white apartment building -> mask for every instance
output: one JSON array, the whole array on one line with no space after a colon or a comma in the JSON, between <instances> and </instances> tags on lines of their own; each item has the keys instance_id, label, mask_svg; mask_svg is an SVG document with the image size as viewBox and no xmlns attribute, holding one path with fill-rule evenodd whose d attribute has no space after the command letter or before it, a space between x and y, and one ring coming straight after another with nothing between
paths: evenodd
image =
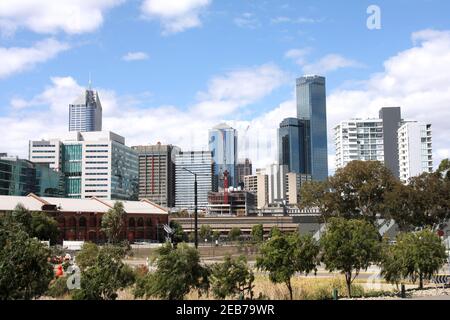
<instances>
[{"instance_id":1,"label":"white apartment building","mask_svg":"<svg viewBox=\"0 0 450 320\"><path fill-rule=\"evenodd\" d=\"M97 131L99 132L72 132L63 138L37 141L29 141L29 160L38 163L48 163L52 169L64 173L65 187L65 196L71 198L90 198L95 197L99 198L123 200L136 200L138 193L138 157L137 153L125 145L125 139L115 133Z\"/></svg>"},{"instance_id":2,"label":"white apartment building","mask_svg":"<svg viewBox=\"0 0 450 320\"><path fill-rule=\"evenodd\" d=\"M335 164L337 169L345 167L349 162L357 160L370 161L377 161L384 162L384 152L383 119L369 119L365 120L359 119L353 119L348 121L343 121L334 128L334 136L336 151L336 155Z\"/></svg>"},{"instance_id":3,"label":"white apartment building","mask_svg":"<svg viewBox=\"0 0 450 320\"><path fill-rule=\"evenodd\" d=\"M425 124L418 122L406 122L399 128L398 133L400 178L403 183L408 183L410 178L414 177L426 172L432 173L433 171L432 140L432 135L431 124Z\"/></svg>"},{"instance_id":4,"label":"white apartment building","mask_svg":"<svg viewBox=\"0 0 450 320\"><path fill-rule=\"evenodd\" d=\"M255 201L257 209L261 209L268 206L268 176L264 174L259 173L255 175L244 176L244 190L251 192L255 194Z\"/></svg>"}]
</instances>

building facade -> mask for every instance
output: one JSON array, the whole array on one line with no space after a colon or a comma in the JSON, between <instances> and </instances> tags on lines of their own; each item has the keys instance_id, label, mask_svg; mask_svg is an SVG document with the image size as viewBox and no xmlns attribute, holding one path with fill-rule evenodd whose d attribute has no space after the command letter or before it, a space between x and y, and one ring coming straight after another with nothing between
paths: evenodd
<instances>
[{"instance_id":1,"label":"building facade","mask_svg":"<svg viewBox=\"0 0 450 320\"><path fill-rule=\"evenodd\" d=\"M241 187L241 189L244 189L245 182L244 181L244 177L247 176L252 175L252 164L251 160L247 158L248 159L243 160L239 160L237 166L237 179L238 187Z\"/></svg>"},{"instance_id":2,"label":"building facade","mask_svg":"<svg viewBox=\"0 0 450 320\"><path fill-rule=\"evenodd\" d=\"M307 182L312 181L312 177L309 175L294 173L286 173L286 200L287 204L292 206L300 203L301 199L300 194L302 186Z\"/></svg>"},{"instance_id":3,"label":"building facade","mask_svg":"<svg viewBox=\"0 0 450 320\"><path fill-rule=\"evenodd\" d=\"M64 175L65 185L65 196L71 198L90 198L94 197L106 199L127 200L138 200L138 154L130 148L126 146L124 138L112 132L73 132L64 139L54 139L47 141L30 141L30 149L29 159L35 162L48 164Z\"/></svg>"},{"instance_id":4,"label":"building facade","mask_svg":"<svg viewBox=\"0 0 450 320\"><path fill-rule=\"evenodd\" d=\"M238 182L237 175L238 151L238 134L236 130L226 124L222 123L209 130L209 150L212 154L215 165L215 183L218 187L218 191L224 189L224 172L228 170L228 178L229 186L237 187Z\"/></svg>"},{"instance_id":5,"label":"building facade","mask_svg":"<svg viewBox=\"0 0 450 320\"><path fill-rule=\"evenodd\" d=\"M388 108L382 108L379 113L379 117L382 121L383 125L384 153L384 163L387 168L392 172L394 176L398 178L400 177L399 168L399 160L398 137L398 130L400 127L402 122L401 113L401 107L390 107Z\"/></svg>"},{"instance_id":6,"label":"building facade","mask_svg":"<svg viewBox=\"0 0 450 320\"><path fill-rule=\"evenodd\" d=\"M69 131L84 132L98 131L102 131L102 108L100 100L97 91L94 91L89 88L84 91L84 93L71 104L69 104Z\"/></svg>"},{"instance_id":7,"label":"building facade","mask_svg":"<svg viewBox=\"0 0 450 320\"><path fill-rule=\"evenodd\" d=\"M277 204L281 203L286 200L286 195L287 187L286 178L288 171L288 167L285 165L280 165L276 163L271 165L270 165L265 168L264 172L260 171L260 173L263 173L267 175L268 183L268 197L267 201L269 205Z\"/></svg>"},{"instance_id":8,"label":"building facade","mask_svg":"<svg viewBox=\"0 0 450 320\"><path fill-rule=\"evenodd\" d=\"M210 192L208 195L208 214L212 216L222 215L239 216L246 216L251 215L255 213L255 196L252 192L236 190L230 190L232 191L220 192Z\"/></svg>"},{"instance_id":9,"label":"building facade","mask_svg":"<svg viewBox=\"0 0 450 320\"><path fill-rule=\"evenodd\" d=\"M244 179L244 191L252 192L255 196L255 204L257 209L261 209L269 205L268 198L268 176L264 174L259 173L255 175L245 176Z\"/></svg>"},{"instance_id":10,"label":"building facade","mask_svg":"<svg viewBox=\"0 0 450 320\"><path fill-rule=\"evenodd\" d=\"M326 100L326 82L325 77L315 76L305 76L297 79L296 84L297 110L297 118L304 121L306 127L305 132L306 132L305 139L308 144L308 154L306 167L312 169L301 173L310 174L314 180L322 181L328 179L328 162L327 139L327 123Z\"/></svg>"},{"instance_id":11,"label":"building facade","mask_svg":"<svg viewBox=\"0 0 450 320\"><path fill-rule=\"evenodd\" d=\"M180 148L170 145L162 145L160 143L153 145L131 147L139 154L139 199L148 199L163 207L172 208L175 206L175 155L180 152Z\"/></svg>"},{"instance_id":12,"label":"building facade","mask_svg":"<svg viewBox=\"0 0 450 320\"><path fill-rule=\"evenodd\" d=\"M187 152L181 152L175 155L175 206L180 209L192 210L195 206L194 184L195 178L194 174L197 174L197 207L206 211L208 204L208 193L214 190L213 179L214 181L214 163L212 153L208 151L189 151Z\"/></svg>"},{"instance_id":13,"label":"building facade","mask_svg":"<svg viewBox=\"0 0 450 320\"><path fill-rule=\"evenodd\" d=\"M62 174L50 169L46 164L36 164L26 160L15 157L8 157L5 155L0 158L0 195L25 196L31 193L41 196L53 197L64 196L64 183Z\"/></svg>"},{"instance_id":14,"label":"building facade","mask_svg":"<svg viewBox=\"0 0 450 320\"><path fill-rule=\"evenodd\" d=\"M278 130L278 160L281 165L286 165L289 172L300 173L306 174L311 172L309 157L310 157L310 151L308 142L306 138L307 134L307 121L294 118L287 118L282 121Z\"/></svg>"},{"instance_id":15,"label":"building facade","mask_svg":"<svg viewBox=\"0 0 450 320\"><path fill-rule=\"evenodd\" d=\"M400 176L400 180L404 183L408 183L410 179L423 173L433 173L432 133L431 124L425 124L417 122L406 122L399 128L398 133L399 162Z\"/></svg>"}]
</instances>

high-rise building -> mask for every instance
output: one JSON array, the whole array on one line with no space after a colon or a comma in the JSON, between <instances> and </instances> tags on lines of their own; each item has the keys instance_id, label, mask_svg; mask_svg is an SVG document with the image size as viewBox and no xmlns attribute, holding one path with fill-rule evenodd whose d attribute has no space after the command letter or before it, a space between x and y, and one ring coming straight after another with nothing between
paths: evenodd
<instances>
[{"instance_id":1,"label":"high-rise building","mask_svg":"<svg viewBox=\"0 0 450 320\"><path fill-rule=\"evenodd\" d=\"M286 178L286 196L287 204L291 205L295 205L300 203L300 194L302 186L307 182L311 181L312 177L309 175L295 173L291 172L292 173L287 173Z\"/></svg>"},{"instance_id":2,"label":"high-rise building","mask_svg":"<svg viewBox=\"0 0 450 320\"><path fill-rule=\"evenodd\" d=\"M286 179L288 171L288 167L285 165L280 165L276 163L266 166L265 170L262 170L258 173L266 174L268 178L268 204L270 205L275 204L279 204L286 200L286 196L287 186Z\"/></svg>"},{"instance_id":3,"label":"high-rise building","mask_svg":"<svg viewBox=\"0 0 450 320\"><path fill-rule=\"evenodd\" d=\"M257 209L261 209L269 205L268 194L268 176L260 172L255 175L244 176L244 190L251 192L255 195L255 201Z\"/></svg>"},{"instance_id":4,"label":"high-rise building","mask_svg":"<svg viewBox=\"0 0 450 320\"><path fill-rule=\"evenodd\" d=\"M278 160L281 165L286 165L289 172L299 173L306 173L311 171L309 158L309 146L306 137L307 121L294 118L287 118L282 121L278 130Z\"/></svg>"},{"instance_id":5,"label":"high-rise building","mask_svg":"<svg viewBox=\"0 0 450 320\"><path fill-rule=\"evenodd\" d=\"M83 92L72 104L69 104L69 131L85 132L98 131L102 131L102 108L100 100L97 91L93 91L90 87Z\"/></svg>"},{"instance_id":6,"label":"high-rise building","mask_svg":"<svg viewBox=\"0 0 450 320\"><path fill-rule=\"evenodd\" d=\"M56 197L64 195L64 183L62 174L50 169L48 165L44 164L37 164L27 160L21 159L17 157L9 157L5 154L0 157L0 195L26 196L27 194L33 193L38 196L49 197Z\"/></svg>"},{"instance_id":7,"label":"high-rise building","mask_svg":"<svg viewBox=\"0 0 450 320\"><path fill-rule=\"evenodd\" d=\"M390 107L388 108L382 108L379 113L379 117L383 122L384 155L385 158L384 161L385 166L393 173L395 177L400 178L399 167L398 144L397 140L398 130L402 122L401 115L401 107Z\"/></svg>"},{"instance_id":8,"label":"high-rise building","mask_svg":"<svg viewBox=\"0 0 450 320\"><path fill-rule=\"evenodd\" d=\"M246 158L245 160L239 160L236 167L237 173L237 183L243 190L244 186L244 177L247 176L252 175L252 163L250 159Z\"/></svg>"},{"instance_id":9,"label":"high-rise building","mask_svg":"<svg viewBox=\"0 0 450 320\"><path fill-rule=\"evenodd\" d=\"M381 119L368 119L364 120L360 119L352 119L354 120L343 121L335 127L335 138L336 155L335 164L337 169L345 167L349 162L357 160L368 161L379 161L384 163L385 155L384 145L383 122Z\"/></svg>"},{"instance_id":10,"label":"high-rise building","mask_svg":"<svg viewBox=\"0 0 450 320\"><path fill-rule=\"evenodd\" d=\"M181 151L178 147L170 145L162 145L159 143L155 145L139 146L132 147L139 155L139 199L147 199L163 207L171 208L175 206L175 155Z\"/></svg>"},{"instance_id":11,"label":"high-rise building","mask_svg":"<svg viewBox=\"0 0 450 320\"><path fill-rule=\"evenodd\" d=\"M197 176L197 206L201 209L206 209L208 205L208 193L213 191L214 169L214 163L212 153L208 151L188 151L175 154L175 207L182 209L187 209L192 210L195 205L195 196L194 189L195 173Z\"/></svg>"},{"instance_id":12,"label":"high-rise building","mask_svg":"<svg viewBox=\"0 0 450 320\"><path fill-rule=\"evenodd\" d=\"M219 189L224 189L224 172L228 170L228 180L229 186L237 187L238 182L237 177L236 167L238 160L238 134L236 130L224 123L216 126L209 131L209 151L211 151L215 166L215 183Z\"/></svg>"},{"instance_id":13,"label":"high-rise building","mask_svg":"<svg viewBox=\"0 0 450 320\"><path fill-rule=\"evenodd\" d=\"M403 183L408 183L410 179L423 173L433 173L432 135L431 124L425 124L417 122L406 122L399 128L398 133L399 164L400 172L400 178Z\"/></svg>"},{"instance_id":14,"label":"high-rise building","mask_svg":"<svg viewBox=\"0 0 450 320\"><path fill-rule=\"evenodd\" d=\"M432 139L431 124L423 124L412 121L402 121L401 116L400 109L396 107L394 108L383 108L380 112L380 119L355 119L343 121L335 127L336 168L344 168L349 162L357 160L364 161L380 161L397 177L406 183L410 178L418 175L424 172L429 172L433 170L432 149ZM396 160L398 165L393 165ZM395 130L395 134L391 133Z\"/></svg>"},{"instance_id":15,"label":"high-rise building","mask_svg":"<svg viewBox=\"0 0 450 320\"><path fill-rule=\"evenodd\" d=\"M117 200L136 200L138 196L138 157L137 153L125 145L125 139L117 134L110 132L71 132L66 138L36 141L30 141L29 152L29 161L48 164L56 170L64 174L65 182L65 196L71 198L89 198L93 197Z\"/></svg>"},{"instance_id":16,"label":"high-rise building","mask_svg":"<svg viewBox=\"0 0 450 320\"><path fill-rule=\"evenodd\" d=\"M313 180L325 181L328 177L327 130L326 95L326 81L324 77L313 75L315 76L304 76L296 80L297 112L297 118L304 121L306 134L305 139L308 143L307 153L308 153L306 168L304 174L311 174Z\"/></svg>"}]
</instances>

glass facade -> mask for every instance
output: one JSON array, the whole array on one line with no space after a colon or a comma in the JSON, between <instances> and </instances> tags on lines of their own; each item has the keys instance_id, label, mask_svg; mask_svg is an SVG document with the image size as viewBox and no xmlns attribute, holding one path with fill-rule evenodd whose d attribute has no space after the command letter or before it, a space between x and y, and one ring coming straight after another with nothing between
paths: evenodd
<instances>
[{"instance_id":1,"label":"glass facade","mask_svg":"<svg viewBox=\"0 0 450 320\"><path fill-rule=\"evenodd\" d=\"M306 121L295 118L287 118L281 122L280 127L278 130L278 149L279 165L287 165L289 172L308 174L310 173L310 167L308 167L309 147L308 141L306 139L306 130L307 128Z\"/></svg>"},{"instance_id":2,"label":"glass facade","mask_svg":"<svg viewBox=\"0 0 450 320\"><path fill-rule=\"evenodd\" d=\"M81 186L82 164L82 147L81 143L79 144L67 144L62 147L62 170L65 176L65 193L67 197L72 198L81 198Z\"/></svg>"},{"instance_id":3,"label":"glass facade","mask_svg":"<svg viewBox=\"0 0 450 320\"><path fill-rule=\"evenodd\" d=\"M225 124L220 124L209 131L209 151L211 151L215 166L215 177L214 175L215 184L222 190L224 186L224 172L227 171L229 175L228 186L232 186L237 187L238 182L237 175L237 170L238 156L237 151L238 145L237 141L238 137L237 130L234 129Z\"/></svg>"},{"instance_id":4,"label":"glass facade","mask_svg":"<svg viewBox=\"0 0 450 320\"><path fill-rule=\"evenodd\" d=\"M296 84L297 106L297 118L304 120L307 127L306 132L306 139L309 143L310 155L307 160L307 164L311 169L311 173L313 180L322 181L328 179L328 162L327 139L327 126L326 103L326 82L324 77L318 76L305 76L298 79ZM309 172L304 173L309 174Z\"/></svg>"},{"instance_id":5,"label":"glass facade","mask_svg":"<svg viewBox=\"0 0 450 320\"><path fill-rule=\"evenodd\" d=\"M85 93L72 104L69 105L69 131L87 132L94 131L102 131L102 109L100 101L97 93L92 90L86 90Z\"/></svg>"},{"instance_id":6,"label":"glass facade","mask_svg":"<svg viewBox=\"0 0 450 320\"><path fill-rule=\"evenodd\" d=\"M137 152L128 147L113 141L112 144L111 178L111 199L126 200L137 200L139 191L139 161Z\"/></svg>"}]
</instances>

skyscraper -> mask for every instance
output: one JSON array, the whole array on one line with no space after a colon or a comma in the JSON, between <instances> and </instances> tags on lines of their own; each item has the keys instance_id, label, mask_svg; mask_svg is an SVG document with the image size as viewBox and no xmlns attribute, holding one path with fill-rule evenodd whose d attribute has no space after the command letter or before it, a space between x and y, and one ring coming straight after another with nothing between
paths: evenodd
<instances>
[{"instance_id":1,"label":"skyscraper","mask_svg":"<svg viewBox=\"0 0 450 320\"><path fill-rule=\"evenodd\" d=\"M239 160L237 166L236 165L237 175L237 180L238 186L240 186L243 190L244 186L244 177L247 176L252 175L252 163L250 159L246 158L245 160Z\"/></svg>"},{"instance_id":2,"label":"skyscraper","mask_svg":"<svg viewBox=\"0 0 450 320\"><path fill-rule=\"evenodd\" d=\"M400 177L399 161L398 150L398 142L397 140L398 130L401 124L401 107L390 107L388 108L382 108L379 113L379 118L383 120L384 146L384 158L385 156L384 162L385 166L398 178Z\"/></svg>"},{"instance_id":3,"label":"skyscraper","mask_svg":"<svg viewBox=\"0 0 450 320\"><path fill-rule=\"evenodd\" d=\"M310 174L311 168L307 165L311 164L308 160L309 156L309 146L306 137L307 121L294 118L287 118L282 121L278 130L278 157L279 164L287 166L289 172L306 174Z\"/></svg>"},{"instance_id":4,"label":"skyscraper","mask_svg":"<svg viewBox=\"0 0 450 320\"><path fill-rule=\"evenodd\" d=\"M162 145L159 143L155 145L141 146L132 147L139 155L139 199L148 199L162 206L170 208L175 206L175 155L180 152L180 148L170 145Z\"/></svg>"},{"instance_id":5,"label":"skyscraper","mask_svg":"<svg viewBox=\"0 0 450 320\"><path fill-rule=\"evenodd\" d=\"M237 187L237 172L236 167L238 160L237 154L238 146L238 134L236 130L224 123L216 126L209 131L209 151L211 151L213 159L215 163L215 183L221 190L224 186L223 182L224 182L223 175L225 171L228 171L229 182L229 186Z\"/></svg>"},{"instance_id":6,"label":"skyscraper","mask_svg":"<svg viewBox=\"0 0 450 320\"><path fill-rule=\"evenodd\" d=\"M306 167L311 168L311 172L301 172L312 175L313 180L317 180L322 181L327 179L328 175L327 130L326 97L326 81L324 77L313 75L315 76L304 76L297 79L296 84L297 106L297 118L304 121L306 127L305 131L306 135L305 138L309 147L310 153L307 159Z\"/></svg>"},{"instance_id":7,"label":"skyscraper","mask_svg":"<svg viewBox=\"0 0 450 320\"><path fill-rule=\"evenodd\" d=\"M69 105L69 131L87 132L96 131L102 131L102 108L99 97L97 91L93 91L90 87L84 91L84 92L76 101Z\"/></svg>"}]
</instances>

